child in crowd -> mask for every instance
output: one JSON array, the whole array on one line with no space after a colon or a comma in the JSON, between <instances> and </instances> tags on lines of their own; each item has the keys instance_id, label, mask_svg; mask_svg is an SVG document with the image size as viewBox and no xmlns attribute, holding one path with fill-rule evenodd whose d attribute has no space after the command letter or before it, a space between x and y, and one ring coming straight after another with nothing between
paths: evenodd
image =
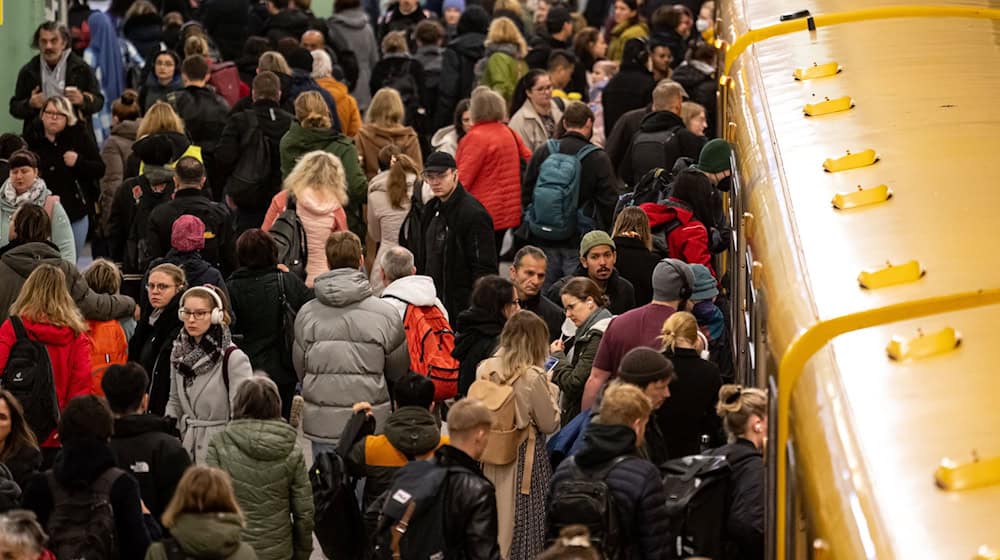
<instances>
[{"instance_id":1,"label":"child in crowd","mask_svg":"<svg viewBox=\"0 0 1000 560\"><path fill-rule=\"evenodd\" d=\"M601 60L594 63L593 69L588 75L590 107L594 114L593 134L591 140L593 144L605 148L606 135L608 131L604 131L604 122L602 96L602 92L612 77L617 74L619 67L618 63L608 60Z\"/></svg>"},{"instance_id":2,"label":"child in crowd","mask_svg":"<svg viewBox=\"0 0 1000 560\"><path fill-rule=\"evenodd\" d=\"M136 323L134 318L129 317L118 320L113 319L105 321L87 320L91 345L91 376L93 393L103 397L104 393L101 384L105 369L112 364L125 364L128 360L128 341L135 331ZM98 259L83 273L87 284L95 293L117 295L120 289L122 277L116 265L111 261L104 259Z\"/></svg>"}]
</instances>

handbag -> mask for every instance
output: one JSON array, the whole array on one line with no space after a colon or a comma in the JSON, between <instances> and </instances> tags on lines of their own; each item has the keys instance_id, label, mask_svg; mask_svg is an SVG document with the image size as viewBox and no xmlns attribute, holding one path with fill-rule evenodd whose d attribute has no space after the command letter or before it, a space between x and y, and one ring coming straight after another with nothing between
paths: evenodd
<instances>
[{"instance_id":1,"label":"handbag","mask_svg":"<svg viewBox=\"0 0 1000 560\"><path fill-rule=\"evenodd\" d=\"M283 272L278 271L277 275L280 301L280 310L283 334L282 355L282 360L284 364L291 369L293 367L292 360L292 350L294 342L294 327L297 314L297 310L292 307L287 298L283 278Z\"/></svg>"}]
</instances>

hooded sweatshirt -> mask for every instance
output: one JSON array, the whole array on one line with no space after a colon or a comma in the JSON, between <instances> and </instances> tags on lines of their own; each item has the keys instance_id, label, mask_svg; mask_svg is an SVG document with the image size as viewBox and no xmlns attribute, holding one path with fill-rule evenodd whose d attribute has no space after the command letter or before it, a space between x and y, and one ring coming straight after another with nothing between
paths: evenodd
<instances>
[{"instance_id":1,"label":"hooded sweatshirt","mask_svg":"<svg viewBox=\"0 0 1000 560\"><path fill-rule=\"evenodd\" d=\"M308 560L312 550L313 508L312 492L302 451L296 444L296 430L282 421L243 419L231 421L226 430L210 441L206 464L219 467L230 473L236 495L246 517L246 526L243 532L243 540L254 548L260 560Z\"/></svg>"},{"instance_id":2,"label":"hooded sweatshirt","mask_svg":"<svg viewBox=\"0 0 1000 560\"><path fill-rule=\"evenodd\" d=\"M59 201L59 197L49 200L54 195L46 185L44 180L38 177L27 192L34 192L36 196L23 201L19 204L15 204L8 200L6 196L0 196L0 247L11 242L9 237L11 221L14 213L21 204L29 203L41 206L47 210L52 224L52 242L59 248L60 256L69 263L76 264L76 254L75 243L68 215ZM14 188L8 177L0 188L0 192L13 192Z\"/></svg>"},{"instance_id":3,"label":"hooded sweatshirt","mask_svg":"<svg viewBox=\"0 0 1000 560\"><path fill-rule=\"evenodd\" d=\"M255 560L257 556L251 546L240 542L241 525L239 516L234 513L184 513L175 518L175 525L171 529L171 535L184 553L199 560ZM163 543L154 543L149 549L146 555L146 560L169 560Z\"/></svg>"},{"instance_id":4,"label":"hooded sweatshirt","mask_svg":"<svg viewBox=\"0 0 1000 560\"><path fill-rule=\"evenodd\" d=\"M440 435L440 426L429 410L418 406L403 406L391 414L384 427L384 434L366 436L352 447L347 459L349 471L357 476L366 477L364 496L364 508L391 486L397 471L411 460L425 458L442 445L449 444L449 437Z\"/></svg>"},{"instance_id":5,"label":"hooded sweatshirt","mask_svg":"<svg viewBox=\"0 0 1000 560\"><path fill-rule=\"evenodd\" d=\"M480 362L492 356L498 345L499 337L504 325L504 318L495 316L480 307L471 307L459 313L454 329L459 332L455 340L455 348L451 355L460 362L459 386L458 390L460 395L464 395L476 378L476 370Z\"/></svg>"},{"instance_id":6,"label":"hooded sweatshirt","mask_svg":"<svg viewBox=\"0 0 1000 560\"><path fill-rule=\"evenodd\" d=\"M411 275L396 280L386 286L381 295L382 299L391 304L399 311L401 319L404 318L408 305L423 306L435 305L441 311L445 319L449 318L447 310L436 294L436 290L432 277L421 275Z\"/></svg>"},{"instance_id":7,"label":"hooded sweatshirt","mask_svg":"<svg viewBox=\"0 0 1000 560\"><path fill-rule=\"evenodd\" d=\"M372 70L379 58L379 50L374 33L370 25L368 16L360 6L336 13L329 19L328 24L330 30L339 33L354 51L357 58L359 70L355 86L351 93L362 110L367 108L370 102L371 96L369 85Z\"/></svg>"}]
</instances>

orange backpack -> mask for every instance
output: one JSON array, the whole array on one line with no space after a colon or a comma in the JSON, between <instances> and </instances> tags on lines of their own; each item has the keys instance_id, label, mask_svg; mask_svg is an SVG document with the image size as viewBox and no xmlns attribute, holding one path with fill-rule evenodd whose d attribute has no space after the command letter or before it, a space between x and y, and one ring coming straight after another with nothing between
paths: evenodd
<instances>
[{"instance_id":1,"label":"orange backpack","mask_svg":"<svg viewBox=\"0 0 1000 560\"><path fill-rule=\"evenodd\" d=\"M386 296L407 303L403 323L410 359L410 371L429 378L435 386L434 401L439 402L455 397L458 391L459 363L452 355L455 345L455 334L448 321L436 306L417 306L395 296Z\"/></svg>"},{"instance_id":2,"label":"orange backpack","mask_svg":"<svg viewBox=\"0 0 1000 560\"><path fill-rule=\"evenodd\" d=\"M112 364L125 364L128 359L128 344L124 330L117 320L107 321L88 321L89 329L89 336L91 343L91 375L93 394L100 396L105 396L101 384L105 370Z\"/></svg>"}]
</instances>

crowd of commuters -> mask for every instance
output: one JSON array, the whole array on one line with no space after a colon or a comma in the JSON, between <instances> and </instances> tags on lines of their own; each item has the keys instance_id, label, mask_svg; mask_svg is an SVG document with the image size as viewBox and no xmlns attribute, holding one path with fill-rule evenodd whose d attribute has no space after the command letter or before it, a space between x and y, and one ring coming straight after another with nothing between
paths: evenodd
<instances>
[{"instance_id":1,"label":"crowd of commuters","mask_svg":"<svg viewBox=\"0 0 1000 560\"><path fill-rule=\"evenodd\" d=\"M641 0L591 0L581 12L572 0L335 1L328 20L315 16L309 0L113 0L106 12L72 0L67 27L46 21L32 38L39 54L20 68L9 111L24 127L0 137L0 473L0 552L17 559L77 558L95 551L117 558L309 559L330 541L319 527L331 514L357 520L356 542L373 558L674 558L672 524L662 464L702 452L724 457L732 465L729 503L718 520L730 558L762 558L767 394L734 384L723 261L730 229L721 201L731 174L732 148L713 136L716 77L712 2L655 3ZM604 484L617 535L568 505L581 483Z\"/></svg>"}]
</instances>

